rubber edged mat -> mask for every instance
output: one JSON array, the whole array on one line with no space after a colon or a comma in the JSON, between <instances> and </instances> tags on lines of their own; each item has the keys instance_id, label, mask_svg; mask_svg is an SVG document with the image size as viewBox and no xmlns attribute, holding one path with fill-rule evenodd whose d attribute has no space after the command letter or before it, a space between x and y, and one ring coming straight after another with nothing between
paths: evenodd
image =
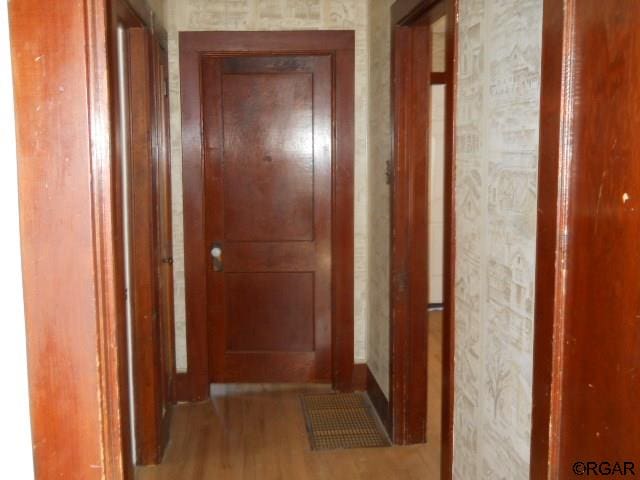
<instances>
[{"instance_id":1,"label":"rubber edged mat","mask_svg":"<svg viewBox=\"0 0 640 480\"><path fill-rule=\"evenodd\" d=\"M378 447L390 446L390 442L367 396L362 393L331 393L327 394L303 394L301 398L311 450L325 450Z\"/></svg>"}]
</instances>

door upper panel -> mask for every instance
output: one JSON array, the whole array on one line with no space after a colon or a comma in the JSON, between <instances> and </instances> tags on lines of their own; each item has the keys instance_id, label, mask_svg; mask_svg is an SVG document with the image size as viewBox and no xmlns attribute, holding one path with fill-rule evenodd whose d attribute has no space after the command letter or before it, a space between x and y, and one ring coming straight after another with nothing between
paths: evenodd
<instances>
[{"instance_id":1,"label":"door upper panel","mask_svg":"<svg viewBox=\"0 0 640 480\"><path fill-rule=\"evenodd\" d=\"M224 148L225 239L236 241L309 241L313 239L313 77L311 73L274 74L270 73L247 74L225 71L222 76L222 99L223 121L225 127Z\"/></svg>"}]
</instances>

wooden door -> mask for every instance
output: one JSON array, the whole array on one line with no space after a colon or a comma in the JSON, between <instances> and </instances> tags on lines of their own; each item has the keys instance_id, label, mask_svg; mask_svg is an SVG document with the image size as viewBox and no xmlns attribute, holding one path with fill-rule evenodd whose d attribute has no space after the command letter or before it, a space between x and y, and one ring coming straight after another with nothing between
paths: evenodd
<instances>
[{"instance_id":1,"label":"wooden door","mask_svg":"<svg viewBox=\"0 0 640 480\"><path fill-rule=\"evenodd\" d=\"M169 218L170 187L167 124L168 118L162 65L167 64L166 51L161 46L159 37L152 35L124 1L112 2L110 40L112 44L110 64L117 68L111 69L114 143L115 215L114 222L119 255L116 262L128 298L127 315L130 326L130 357L123 362L132 371L133 411L129 418L129 399L124 407L123 421L135 425L136 462L140 464L159 463L168 439L169 416L173 375L173 342L169 332L173 324L172 302L166 298L171 294L171 265L162 262L171 246ZM124 288L121 298L125 299Z\"/></svg>"},{"instance_id":2,"label":"wooden door","mask_svg":"<svg viewBox=\"0 0 640 480\"><path fill-rule=\"evenodd\" d=\"M562 479L582 475L607 475L607 467L620 479L626 462L634 462L637 475L640 457L640 247L640 109L640 2L583 0L558 2L551 0L544 3L543 69L538 233L538 250L531 479ZM614 472L615 462L620 462L621 469Z\"/></svg>"},{"instance_id":3,"label":"wooden door","mask_svg":"<svg viewBox=\"0 0 640 480\"><path fill-rule=\"evenodd\" d=\"M160 356L164 410L173 398L175 371L173 267L172 221L171 186L171 164L169 142L170 135L169 128L168 62L167 50L155 38L153 52L153 64L155 71L154 87L155 97L154 167L155 193L156 200L155 207L157 247L156 252L156 267L158 278L158 306L160 337Z\"/></svg>"},{"instance_id":4,"label":"wooden door","mask_svg":"<svg viewBox=\"0 0 640 480\"><path fill-rule=\"evenodd\" d=\"M214 382L300 382L331 381L331 201L332 93L331 59L328 55L208 58L203 64L203 122L205 149L205 204L208 317L210 380Z\"/></svg>"},{"instance_id":5,"label":"wooden door","mask_svg":"<svg viewBox=\"0 0 640 480\"><path fill-rule=\"evenodd\" d=\"M158 247L156 207L158 200L155 184L155 161L153 151L154 121L154 71L151 52L152 45L150 33L142 27L128 30L129 52L130 176L129 181L130 201L129 205L131 249L130 257L132 310L133 314L132 329L134 387L136 408L135 417L137 456L139 464L159 463L164 442L161 438L161 426L165 407L162 389L161 342L158 306L158 284L157 265Z\"/></svg>"}]
</instances>

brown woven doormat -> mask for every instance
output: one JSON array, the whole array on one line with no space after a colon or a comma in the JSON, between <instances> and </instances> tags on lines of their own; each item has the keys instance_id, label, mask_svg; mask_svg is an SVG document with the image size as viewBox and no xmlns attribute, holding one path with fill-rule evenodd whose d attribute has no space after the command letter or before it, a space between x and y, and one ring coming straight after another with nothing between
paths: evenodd
<instances>
[{"instance_id":1,"label":"brown woven doormat","mask_svg":"<svg viewBox=\"0 0 640 480\"><path fill-rule=\"evenodd\" d=\"M355 448L382 447L391 445L388 438L369 400L364 394L358 393L341 394L337 393L329 394L308 394L302 396L302 403L311 449L316 450L344 449Z\"/></svg>"}]
</instances>

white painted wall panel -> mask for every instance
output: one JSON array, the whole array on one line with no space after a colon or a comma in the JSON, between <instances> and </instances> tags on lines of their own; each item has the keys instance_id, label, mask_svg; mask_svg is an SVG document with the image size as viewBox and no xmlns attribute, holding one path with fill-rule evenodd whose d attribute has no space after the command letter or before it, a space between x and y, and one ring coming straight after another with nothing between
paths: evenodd
<instances>
[{"instance_id":1,"label":"white painted wall panel","mask_svg":"<svg viewBox=\"0 0 640 480\"><path fill-rule=\"evenodd\" d=\"M3 266L0 277L0 301L3 311L3 330L0 336L0 362L4 387L0 399L0 423L4 430L4 435L0 436L0 464L6 478L30 480L34 478L28 387L25 324L24 314L19 226L17 170L13 89L10 58L9 29L6 0L0 4L0 144L3 148L3 158L0 164L0 222L3 226L3 233L0 239L0 247L3 257Z\"/></svg>"}]
</instances>

